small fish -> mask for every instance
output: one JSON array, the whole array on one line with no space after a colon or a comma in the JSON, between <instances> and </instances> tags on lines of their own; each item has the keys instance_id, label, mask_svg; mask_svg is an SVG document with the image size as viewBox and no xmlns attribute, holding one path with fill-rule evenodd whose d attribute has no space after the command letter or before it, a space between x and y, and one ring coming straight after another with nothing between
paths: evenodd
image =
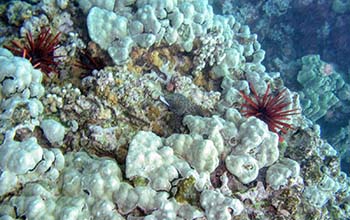
<instances>
[{"instance_id":1,"label":"small fish","mask_svg":"<svg viewBox=\"0 0 350 220\"><path fill-rule=\"evenodd\" d=\"M168 95L162 96L160 97L160 101L164 103L169 109L173 113L178 116L193 115L203 115L203 112L200 107L192 102L186 97L183 95L179 93L173 93Z\"/></svg>"}]
</instances>

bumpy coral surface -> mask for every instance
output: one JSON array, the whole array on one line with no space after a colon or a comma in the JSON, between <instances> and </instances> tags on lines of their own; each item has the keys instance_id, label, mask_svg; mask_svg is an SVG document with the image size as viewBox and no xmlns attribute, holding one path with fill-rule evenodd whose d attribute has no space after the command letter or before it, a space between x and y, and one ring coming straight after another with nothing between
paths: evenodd
<instances>
[{"instance_id":1,"label":"bumpy coral surface","mask_svg":"<svg viewBox=\"0 0 350 220\"><path fill-rule=\"evenodd\" d=\"M40 44L44 48L49 47L50 62L26 60L21 51L31 49L18 45L21 53L14 54L2 47L0 52L0 219L52 220L57 219L100 219L108 220L131 219L206 219L210 220L253 219L343 219L349 216L350 180L341 170L337 151L320 137L319 126L301 114L294 115L300 107L299 95L284 86L280 73L267 71L263 63L266 54L258 40L258 36L234 17L215 14L208 1L180 0L149 0L101 1L97 0L59 1L12 1L5 6L10 10L6 15L10 28L4 25L5 19L0 20L0 28L16 30L3 39L6 46L19 34L31 33L39 38L39 42L28 34L29 44ZM263 8L272 16L281 15L288 9L290 1L280 4L276 1L267 1ZM97 65L83 64L82 52L104 61ZM57 75L44 74L52 64L58 64ZM293 126L284 136L284 142L279 141L278 129L283 132ZM59 35L50 35L48 29L60 34L60 46L56 47ZM40 35L42 25L49 28ZM37 70L39 63L48 65ZM346 92L342 90L342 97L346 97Z\"/></svg>"}]
</instances>

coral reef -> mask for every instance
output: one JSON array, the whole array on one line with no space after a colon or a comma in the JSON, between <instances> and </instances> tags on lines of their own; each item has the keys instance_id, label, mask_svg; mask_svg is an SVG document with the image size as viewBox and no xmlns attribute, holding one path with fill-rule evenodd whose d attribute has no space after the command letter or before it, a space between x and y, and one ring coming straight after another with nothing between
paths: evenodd
<instances>
[{"instance_id":1,"label":"coral reef","mask_svg":"<svg viewBox=\"0 0 350 220\"><path fill-rule=\"evenodd\" d=\"M28 1L12 1L3 6L11 9L2 17L7 17L7 21L0 20L0 30L5 22L15 30L0 42L3 47L14 39L26 36L31 44L14 50L0 48L0 219L53 219L103 219L107 220L132 219L216 219L220 220L241 219L345 219L349 216L350 179L341 169L339 152L320 137L320 128L315 121L326 116L328 111L340 108L346 112L346 105L339 107L336 103L326 102L327 106L304 91L310 89L316 97L322 85L330 88L323 90L337 98L337 102L344 103L348 100L347 85L333 68L316 56L308 56L302 59L298 79L303 90L298 93L286 88L280 72L267 72L263 62L266 55L256 34L252 33L249 26L240 22L242 17L216 14L209 1L179 0L79 0L75 1L57 0L32 0ZM36 69L45 62L29 59L24 53L36 42L33 36L39 36L39 41L55 51L47 51L51 56L48 64L57 64L55 77L47 73L51 65ZM284 17L295 2L270 0L258 5L270 17ZM253 5L249 4L240 12L252 11ZM62 33L51 36L49 29ZM256 16L247 14L245 18L255 20ZM309 106L304 105L308 100L317 101ZM297 109L303 109L302 113L295 114ZM323 107L318 111L309 109ZM269 116L260 117L261 112Z\"/></svg>"}]
</instances>

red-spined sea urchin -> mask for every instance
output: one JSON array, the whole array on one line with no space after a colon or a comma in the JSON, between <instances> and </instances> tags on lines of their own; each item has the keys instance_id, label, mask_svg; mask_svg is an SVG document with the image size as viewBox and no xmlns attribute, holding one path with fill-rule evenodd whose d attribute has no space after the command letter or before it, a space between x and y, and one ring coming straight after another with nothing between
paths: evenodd
<instances>
[{"instance_id":1,"label":"red-spined sea urchin","mask_svg":"<svg viewBox=\"0 0 350 220\"><path fill-rule=\"evenodd\" d=\"M295 109L285 110L291 103L287 101L285 95L286 89L279 92L275 95L270 94L270 84L268 84L267 88L264 95L260 97L252 85L250 85L251 90L253 94L254 100L242 92L240 92L246 103L242 104L243 109L242 114L247 117L254 116L265 122L267 124L270 131L277 133L280 131L283 133L287 133L287 129L294 128L286 121L290 120L289 116L299 114L299 109Z\"/></svg>"},{"instance_id":2,"label":"red-spined sea urchin","mask_svg":"<svg viewBox=\"0 0 350 220\"><path fill-rule=\"evenodd\" d=\"M15 40L11 40L12 46L3 46L13 52L17 56L21 56L29 60L35 68L41 69L45 74L49 74L51 72L56 72L56 70L58 63L55 59L61 56L55 56L54 52L59 46L59 42L60 32L55 35L51 34L50 28L43 27L37 37L34 39L31 33L27 33L26 36L24 46Z\"/></svg>"}]
</instances>

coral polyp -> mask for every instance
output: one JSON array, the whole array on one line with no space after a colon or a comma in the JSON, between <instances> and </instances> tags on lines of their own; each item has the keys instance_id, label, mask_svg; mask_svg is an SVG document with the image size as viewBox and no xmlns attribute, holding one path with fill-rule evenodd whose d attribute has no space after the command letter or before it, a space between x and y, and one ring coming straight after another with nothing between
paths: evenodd
<instances>
[{"instance_id":1,"label":"coral polyp","mask_svg":"<svg viewBox=\"0 0 350 220\"><path fill-rule=\"evenodd\" d=\"M291 120L289 116L295 115L300 113L298 109L294 109L286 110L291 103L292 102L286 101L286 89L279 92L275 95L270 94L270 84L268 84L267 88L263 96L261 97L258 95L254 87L250 84L250 88L253 94L253 99L242 92L240 92L246 103L242 104L243 110L243 115L247 117L255 116L266 123L270 131L277 133L280 131L285 134L287 130L293 128L287 121Z\"/></svg>"},{"instance_id":2,"label":"coral polyp","mask_svg":"<svg viewBox=\"0 0 350 220\"><path fill-rule=\"evenodd\" d=\"M33 67L39 69L47 75L51 72L57 72L56 70L58 63L55 59L61 57L54 54L54 53L57 48L60 47L59 42L61 33L59 32L55 35L52 34L50 28L43 27L38 35L34 38L31 32L26 33L25 43L23 45L17 41L11 40L12 46L3 46L13 52L13 54L17 56L21 56L27 59L32 63Z\"/></svg>"}]
</instances>

